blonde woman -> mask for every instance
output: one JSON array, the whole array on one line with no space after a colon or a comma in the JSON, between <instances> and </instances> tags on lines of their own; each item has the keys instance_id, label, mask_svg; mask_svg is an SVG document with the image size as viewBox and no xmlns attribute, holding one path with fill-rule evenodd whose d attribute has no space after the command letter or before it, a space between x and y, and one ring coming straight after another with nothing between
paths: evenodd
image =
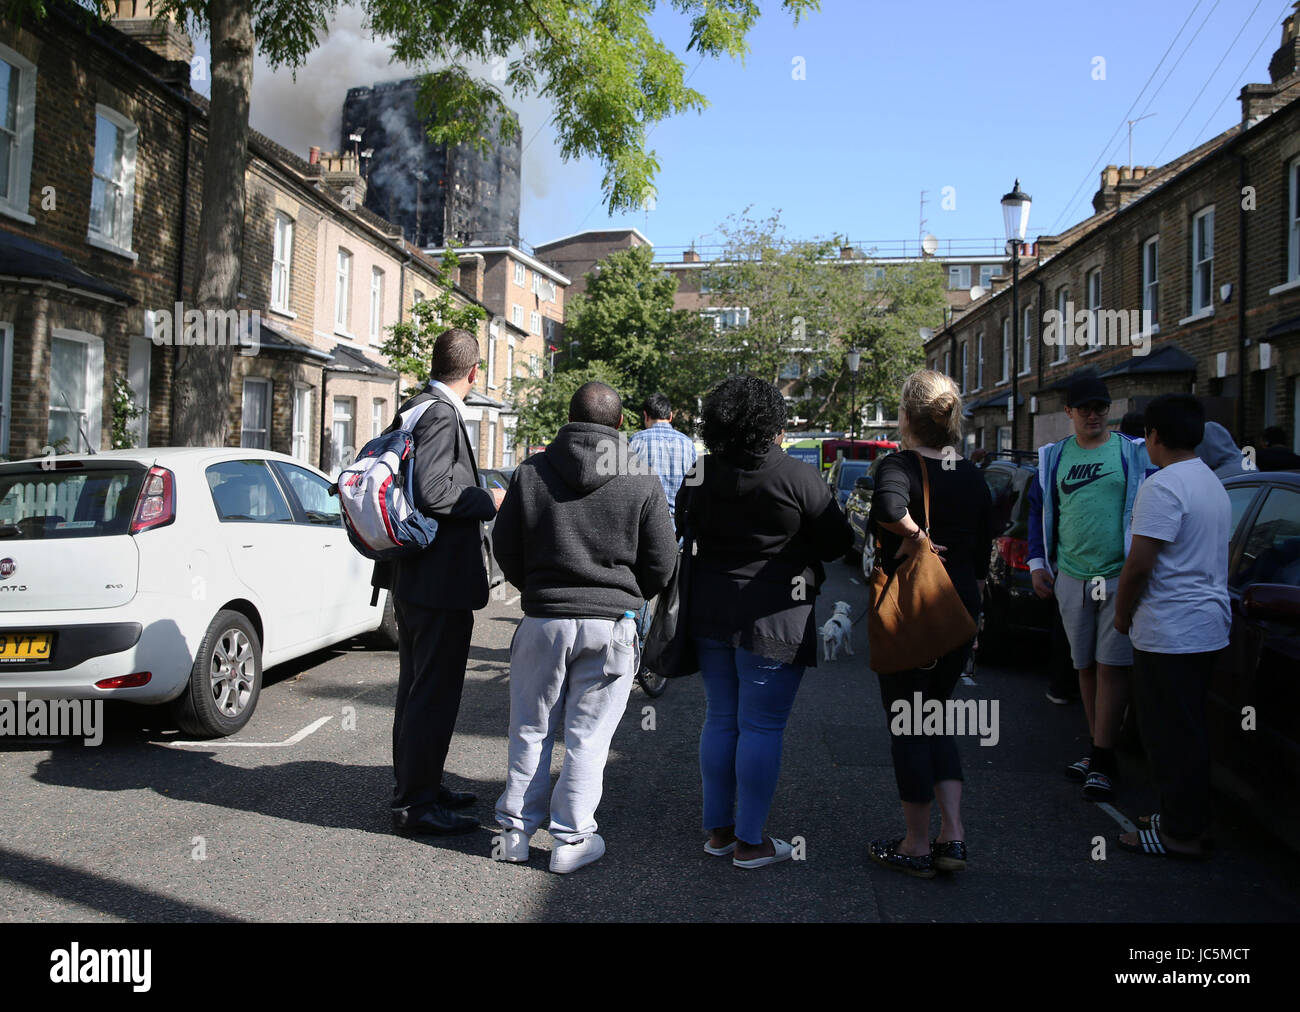
<instances>
[{"instance_id":1,"label":"blonde woman","mask_svg":"<svg viewBox=\"0 0 1300 1012\"><path fill-rule=\"evenodd\" d=\"M919 551L938 551L961 599L973 617L977 619L991 551L991 497L980 469L956 453L962 437L962 404L957 386L950 377L928 369L910 375L902 387L899 420L903 451L888 457L878 468L868 529L880 537L882 567L891 574L905 558ZM918 877L931 878L939 871L964 870L967 854L961 812L962 775L956 742L951 735L909 735L892 733L895 701L903 700L909 713L916 704L915 692L923 701L949 699L973 644L968 643L941 658L930 668L879 675L882 701L891 731L891 748L906 830L901 838L872 842L869 855L877 864ZM932 842L930 834L932 802L937 798L941 814L940 832ZM929 476L931 517L925 517L922 467Z\"/></svg>"}]
</instances>

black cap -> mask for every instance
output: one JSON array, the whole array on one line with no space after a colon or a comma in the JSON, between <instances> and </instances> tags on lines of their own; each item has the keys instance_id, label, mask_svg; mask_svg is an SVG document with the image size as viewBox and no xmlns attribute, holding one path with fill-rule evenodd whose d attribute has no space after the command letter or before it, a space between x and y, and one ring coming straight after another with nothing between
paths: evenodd
<instances>
[{"instance_id":1,"label":"black cap","mask_svg":"<svg viewBox=\"0 0 1300 1012\"><path fill-rule=\"evenodd\" d=\"M1103 380L1098 375L1086 375L1073 379L1067 388L1066 405L1072 407L1093 402L1102 402L1108 405L1112 403L1112 399Z\"/></svg>"}]
</instances>

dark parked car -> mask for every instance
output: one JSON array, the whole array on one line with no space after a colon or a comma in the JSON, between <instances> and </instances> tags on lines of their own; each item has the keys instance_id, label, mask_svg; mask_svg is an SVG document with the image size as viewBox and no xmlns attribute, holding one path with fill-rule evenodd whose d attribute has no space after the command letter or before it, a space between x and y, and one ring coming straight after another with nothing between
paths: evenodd
<instances>
[{"instance_id":1,"label":"dark parked car","mask_svg":"<svg viewBox=\"0 0 1300 1012\"><path fill-rule=\"evenodd\" d=\"M861 460L840 458L833 463L827 473L827 482L836 493L839 505L844 508L858 478L869 473L869 469L873 467L876 462L872 460ZM884 453L876 459L884 459Z\"/></svg>"},{"instance_id":2,"label":"dark parked car","mask_svg":"<svg viewBox=\"0 0 1300 1012\"><path fill-rule=\"evenodd\" d=\"M866 474L859 473L843 506L847 518L853 533L853 547L845 557L845 561L855 564L860 561L864 578L869 580L874 563L874 544L869 540L867 529L874 488L874 480L880 465L887 455L881 455L871 462Z\"/></svg>"},{"instance_id":3,"label":"dark parked car","mask_svg":"<svg viewBox=\"0 0 1300 1012\"><path fill-rule=\"evenodd\" d=\"M1233 531L1229 557L1229 588L1232 626L1230 645L1218 657L1210 692L1211 753L1223 768L1258 791L1279 825L1300 818L1296 800L1300 782L1300 472L1255 472L1231 477L1224 482L1231 503Z\"/></svg>"},{"instance_id":4,"label":"dark parked car","mask_svg":"<svg viewBox=\"0 0 1300 1012\"><path fill-rule=\"evenodd\" d=\"M1028 563L1029 484L1034 480L1036 469L1031 462L1033 456L1017 451L1004 451L1005 455L992 460L982 469L993 501L992 513L994 536L984 597L979 644L980 660L989 660L997 656L1007 656L1026 634L1038 636L1051 632L1055 601L1039 599L1033 590Z\"/></svg>"}]
</instances>

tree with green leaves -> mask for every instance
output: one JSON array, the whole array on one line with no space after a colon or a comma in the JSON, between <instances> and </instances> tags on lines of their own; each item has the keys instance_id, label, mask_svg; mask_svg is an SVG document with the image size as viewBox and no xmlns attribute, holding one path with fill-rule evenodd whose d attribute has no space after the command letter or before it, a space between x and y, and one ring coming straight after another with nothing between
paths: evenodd
<instances>
[{"instance_id":1,"label":"tree with green leaves","mask_svg":"<svg viewBox=\"0 0 1300 1012\"><path fill-rule=\"evenodd\" d=\"M646 245L613 252L586 275L586 290L567 304L565 333L574 351L564 368L580 368L595 362L605 363L626 381L619 391L634 411L653 392L663 392L679 411L678 426L686 430L695 412L696 398L703 393L709 378L722 367L718 361L710 361L711 346L704 340L712 327L696 313L673 309L678 279L654 263L653 249Z\"/></svg>"},{"instance_id":2,"label":"tree with green leaves","mask_svg":"<svg viewBox=\"0 0 1300 1012\"><path fill-rule=\"evenodd\" d=\"M433 141L487 147L491 127L508 136L518 129L513 117L502 115L508 96L540 95L552 102L557 143L563 158L594 157L604 166L603 193L610 212L637 207L650 192L660 163L646 140L654 124L685 111L703 111L708 100L686 84L685 64L649 26L661 0L361 0L369 29L391 43L394 60L425 69L421 102ZM253 59L255 46L272 67L300 68L327 30L338 0L152 0L155 15L175 19L211 42L211 93L195 279L197 308L203 312L238 308ZM225 445L228 397L234 346L193 353L181 347L174 375L172 440L183 445ZM757 0L671 0L671 6L690 22L686 50L703 58L743 58L748 51L747 37L762 13ZM45 15L45 0L7 0L10 15ZM820 0L781 0L782 9L795 20L820 8ZM116 13L113 0L83 0L103 18ZM489 79L476 79L463 68L469 62L493 65Z\"/></svg>"},{"instance_id":3,"label":"tree with green leaves","mask_svg":"<svg viewBox=\"0 0 1300 1012\"><path fill-rule=\"evenodd\" d=\"M925 364L921 328L937 329L942 325L946 304L946 274L938 262L930 260L869 267L869 299L865 309L846 334L848 343L857 348L862 354L856 387L859 407L875 401L895 409L904 379Z\"/></svg>"},{"instance_id":4,"label":"tree with green leaves","mask_svg":"<svg viewBox=\"0 0 1300 1012\"><path fill-rule=\"evenodd\" d=\"M515 403L518 413L515 439L522 446L547 444L568 420L569 404L575 392L587 382L601 381L619 391L626 389L626 379L606 362L594 361L546 376L527 379L516 383ZM623 412L624 428L630 435L639 423L639 418L625 399Z\"/></svg>"},{"instance_id":5,"label":"tree with green leaves","mask_svg":"<svg viewBox=\"0 0 1300 1012\"><path fill-rule=\"evenodd\" d=\"M410 318L390 326L380 349L387 358L390 366L404 376L415 376L417 383L403 392L404 397L415 396L427 382L434 344L439 334L450 328L461 328L477 335L479 322L486 317L485 309L473 303L457 303L452 297L452 278L459 261L453 250L447 249L440 262L435 277L435 296L416 303L411 309Z\"/></svg>"},{"instance_id":6,"label":"tree with green leaves","mask_svg":"<svg viewBox=\"0 0 1300 1012\"><path fill-rule=\"evenodd\" d=\"M745 211L728 219L719 229L724 238L722 254L702 272L702 284L714 306L730 310L712 342L714 357L730 358L731 367L788 386L791 397L806 403L797 411L812 425L825 423L849 428L852 394L844 355L855 346L863 356L856 384L857 408L876 400L895 404L902 378L922 361L919 327L942 324L944 300L942 273L936 264L871 263L869 253L842 258L840 238L792 239L785 235L778 212L757 221Z\"/></svg>"}]
</instances>

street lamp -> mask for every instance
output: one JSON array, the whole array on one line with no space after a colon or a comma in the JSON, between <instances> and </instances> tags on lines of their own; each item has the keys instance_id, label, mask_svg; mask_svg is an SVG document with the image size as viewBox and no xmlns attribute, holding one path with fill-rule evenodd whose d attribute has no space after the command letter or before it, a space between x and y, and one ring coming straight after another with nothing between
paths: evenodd
<instances>
[{"instance_id":1,"label":"street lamp","mask_svg":"<svg viewBox=\"0 0 1300 1012\"><path fill-rule=\"evenodd\" d=\"M1011 334L1012 392L1008 407L1008 419L1010 423L1012 449L1016 444L1016 409L1018 402L1019 353L1020 347L1018 293L1018 267L1020 250L1024 242L1031 205L1031 197L1020 189L1020 182L1017 178L1012 190L1001 198L1007 241L1007 250L1012 255L1013 277L1011 320Z\"/></svg>"},{"instance_id":2,"label":"street lamp","mask_svg":"<svg viewBox=\"0 0 1300 1012\"><path fill-rule=\"evenodd\" d=\"M851 444L850 455L852 455L855 444L857 420L856 411L856 378L860 365L861 353L854 347L846 355L846 361L851 377L851 404L850 437Z\"/></svg>"}]
</instances>

